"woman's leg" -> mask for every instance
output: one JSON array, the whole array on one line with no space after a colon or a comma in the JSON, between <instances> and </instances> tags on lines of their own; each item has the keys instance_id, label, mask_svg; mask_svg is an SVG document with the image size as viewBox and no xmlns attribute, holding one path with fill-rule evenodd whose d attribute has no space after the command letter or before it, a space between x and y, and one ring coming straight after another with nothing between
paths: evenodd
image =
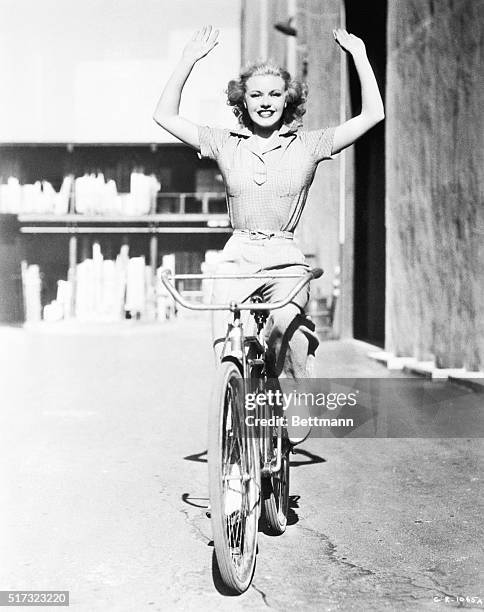
<instances>
[{"instance_id":1,"label":"woman's leg","mask_svg":"<svg viewBox=\"0 0 484 612\"><path fill-rule=\"evenodd\" d=\"M278 377L282 376L293 379L306 378L306 365L309 343L307 337L300 329L301 309L297 304L289 303L286 307L273 311L269 318L266 335L272 362L274 376Z\"/></svg>"},{"instance_id":2,"label":"woman's leg","mask_svg":"<svg viewBox=\"0 0 484 612\"><path fill-rule=\"evenodd\" d=\"M312 428L308 425L301 424L301 420L311 416L309 408L305 403L300 401L300 393L305 391L304 387L307 376L307 365L308 353L310 349L308 335L304 333L304 310L309 298L309 288L305 287L295 297L293 301L285 307L271 312L266 328L266 336L269 352L271 368L270 376L278 379L278 387L292 400L283 404L284 414L287 420L287 430L289 438L292 444L301 443L309 434ZM269 284L270 301L276 301L284 298L294 285L296 279L276 279Z\"/></svg>"}]
</instances>

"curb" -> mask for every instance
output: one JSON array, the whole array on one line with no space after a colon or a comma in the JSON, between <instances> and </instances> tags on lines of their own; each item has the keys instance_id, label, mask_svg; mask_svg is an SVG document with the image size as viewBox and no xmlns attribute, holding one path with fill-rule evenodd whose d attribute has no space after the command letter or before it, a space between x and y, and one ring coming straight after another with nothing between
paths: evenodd
<instances>
[{"instance_id":1,"label":"curb","mask_svg":"<svg viewBox=\"0 0 484 612\"><path fill-rule=\"evenodd\" d=\"M438 380L443 381L447 380L451 383L466 387L476 392L480 393L484 392L484 372L469 371L464 368L437 368L434 361L417 361L417 359L409 357L397 357L393 354L385 351L371 351L366 354L369 358L385 365L390 370L402 370L407 373L423 377L432 380Z\"/></svg>"}]
</instances>

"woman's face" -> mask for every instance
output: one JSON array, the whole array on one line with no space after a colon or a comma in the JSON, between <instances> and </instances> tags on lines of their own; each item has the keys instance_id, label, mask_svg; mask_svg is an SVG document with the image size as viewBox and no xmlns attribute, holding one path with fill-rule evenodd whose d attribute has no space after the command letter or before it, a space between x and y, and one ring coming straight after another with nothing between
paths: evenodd
<instances>
[{"instance_id":1,"label":"woman's face","mask_svg":"<svg viewBox=\"0 0 484 612\"><path fill-rule=\"evenodd\" d=\"M270 75L260 75L250 77L246 82L246 86L245 101L250 119L253 121L254 125L264 129L277 129L281 121L287 96L284 80L280 76Z\"/></svg>"}]
</instances>

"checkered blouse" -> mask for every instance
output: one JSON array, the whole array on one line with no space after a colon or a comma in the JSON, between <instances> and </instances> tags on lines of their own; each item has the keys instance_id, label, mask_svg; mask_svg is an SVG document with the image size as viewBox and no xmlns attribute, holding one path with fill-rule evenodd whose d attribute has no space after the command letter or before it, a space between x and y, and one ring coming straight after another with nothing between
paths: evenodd
<instances>
[{"instance_id":1,"label":"checkered blouse","mask_svg":"<svg viewBox=\"0 0 484 612\"><path fill-rule=\"evenodd\" d=\"M217 161L225 182L229 215L232 227L236 229L243 229L293 232L298 224L317 165L321 160L332 159L331 155L335 128L331 127L310 131L284 126L264 144L264 150L259 150L256 139L248 128L230 130L200 126L199 131L199 139L202 157L207 157Z\"/></svg>"}]
</instances>

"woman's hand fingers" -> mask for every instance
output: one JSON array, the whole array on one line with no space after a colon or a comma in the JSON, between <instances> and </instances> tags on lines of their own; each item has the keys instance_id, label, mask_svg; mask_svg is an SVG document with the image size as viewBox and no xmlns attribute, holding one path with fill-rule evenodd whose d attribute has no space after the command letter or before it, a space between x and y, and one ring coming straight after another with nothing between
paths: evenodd
<instances>
[{"instance_id":1,"label":"woman's hand fingers","mask_svg":"<svg viewBox=\"0 0 484 612\"><path fill-rule=\"evenodd\" d=\"M365 51L365 46L363 41L359 38L354 35L349 33L344 29L339 28L333 30L333 35L335 40L340 46L344 50L352 54Z\"/></svg>"},{"instance_id":2,"label":"woman's hand fingers","mask_svg":"<svg viewBox=\"0 0 484 612\"><path fill-rule=\"evenodd\" d=\"M346 30L342 29L334 29L333 32L334 37L336 41L340 44L342 44L350 36Z\"/></svg>"},{"instance_id":3,"label":"woman's hand fingers","mask_svg":"<svg viewBox=\"0 0 484 612\"><path fill-rule=\"evenodd\" d=\"M210 42L212 46L214 46L219 43L217 41L219 34L219 30L217 29L212 32L212 33Z\"/></svg>"},{"instance_id":4,"label":"woman's hand fingers","mask_svg":"<svg viewBox=\"0 0 484 612\"><path fill-rule=\"evenodd\" d=\"M219 29L213 29L211 25L206 27L203 42L210 50L216 45L219 33Z\"/></svg>"},{"instance_id":5,"label":"woman's hand fingers","mask_svg":"<svg viewBox=\"0 0 484 612\"><path fill-rule=\"evenodd\" d=\"M194 35L184 48L183 55L186 59L195 62L204 57L218 44L218 40L219 30L215 29L210 25L205 25L194 33Z\"/></svg>"}]
</instances>

